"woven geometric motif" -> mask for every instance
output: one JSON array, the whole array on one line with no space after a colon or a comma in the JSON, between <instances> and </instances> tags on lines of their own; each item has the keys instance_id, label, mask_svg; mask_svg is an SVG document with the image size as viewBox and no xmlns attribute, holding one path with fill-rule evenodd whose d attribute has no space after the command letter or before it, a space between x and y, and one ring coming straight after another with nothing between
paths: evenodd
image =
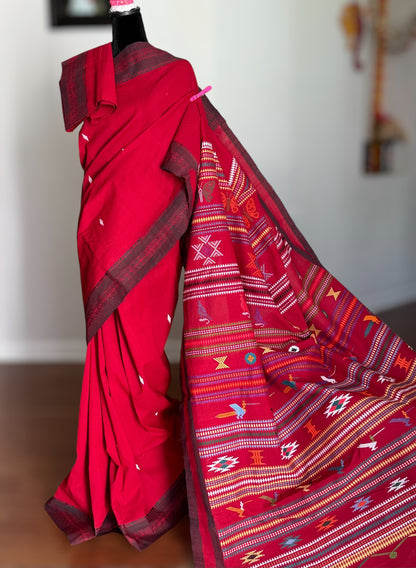
<instances>
[{"instance_id":1,"label":"woven geometric motif","mask_svg":"<svg viewBox=\"0 0 416 568\"><path fill-rule=\"evenodd\" d=\"M238 458L224 456L219 458L209 465L208 469L212 472L219 472L221 473L226 472L235 467L238 463Z\"/></svg>"},{"instance_id":2,"label":"woven geometric motif","mask_svg":"<svg viewBox=\"0 0 416 568\"><path fill-rule=\"evenodd\" d=\"M352 397L349 393L346 394L338 395L331 400L329 404L325 413L327 417L333 416L342 412L346 407Z\"/></svg>"},{"instance_id":3,"label":"woven geometric motif","mask_svg":"<svg viewBox=\"0 0 416 568\"><path fill-rule=\"evenodd\" d=\"M282 458L287 459L288 459L292 458L299 446L298 442L294 442L287 444L283 444L281 447L281 452Z\"/></svg>"},{"instance_id":4,"label":"woven geometric motif","mask_svg":"<svg viewBox=\"0 0 416 568\"><path fill-rule=\"evenodd\" d=\"M194 256L194 260L204 260L203 265L215 264L214 258L217 257L223 256L222 252L219 249L219 245L221 244L221 240L215 241L211 241L211 234L206 236L198 237L200 242L200 243L196 245L192 245L192 248L196 251L196 255Z\"/></svg>"},{"instance_id":5,"label":"woven geometric motif","mask_svg":"<svg viewBox=\"0 0 416 568\"><path fill-rule=\"evenodd\" d=\"M393 491L396 492L404 488L409 481L408 477L400 478L400 477L392 481L388 490L389 493Z\"/></svg>"}]
</instances>

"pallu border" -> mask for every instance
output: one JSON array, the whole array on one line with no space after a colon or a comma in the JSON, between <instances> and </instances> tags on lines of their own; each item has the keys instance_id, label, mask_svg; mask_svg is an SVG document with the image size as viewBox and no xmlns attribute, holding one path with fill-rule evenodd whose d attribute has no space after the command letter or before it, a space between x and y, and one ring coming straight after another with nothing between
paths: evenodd
<instances>
[{"instance_id":1,"label":"pallu border","mask_svg":"<svg viewBox=\"0 0 416 568\"><path fill-rule=\"evenodd\" d=\"M272 187L260 171L252 158L230 128L223 117L205 95L202 100L209 126L219 138L233 156L243 160L245 164L240 164L250 180L258 191L258 196L266 212L277 226L291 246L295 250L312 263L322 266L317 256L289 214L286 208ZM278 208L288 226L300 243L302 248L299 247L289 236L276 218L269 205ZM262 196L258 190L259 186L264 189L265 196ZM248 165L248 172L243 166Z\"/></svg>"},{"instance_id":2,"label":"pallu border","mask_svg":"<svg viewBox=\"0 0 416 568\"><path fill-rule=\"evenodd\" d=\"M187 482L188 506L190 519L194 518L198 518L198 508L196 495L190 463L190 456L188 455L187 442L189 435L193 451L193 457L199 466L196 471L198 479L201 497L204 503L205 511L208 520L208 524L207 528L211 538L211 542L216 562L215 566L207 567L204 561L204 555L200 535L195 535L195 531L193 531L192 542L192 546L195 564L195 568L224 568L224 559L215 523L211 510L207 493L205 487L205 480L203 476L201 461L200 461L193 417L192 406L188 384L186 379L184 346L182 343L181 360L181 375L183 399L181 405L181 436L184 458L185 470ZM189 432L186 431L188 426Z\"/></svg>"}]
</instances>

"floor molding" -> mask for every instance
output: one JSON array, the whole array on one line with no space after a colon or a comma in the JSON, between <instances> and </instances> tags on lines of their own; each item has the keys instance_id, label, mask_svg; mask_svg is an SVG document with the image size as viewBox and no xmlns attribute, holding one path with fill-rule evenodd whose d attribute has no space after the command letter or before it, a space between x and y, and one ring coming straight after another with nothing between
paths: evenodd
<instances>
[{"instance_id":1,"label":"floor molding","mask_svg":"<svg viewBox=\"0 0 416 568\"><path fill-rule=\"evenodd\" d=\"M84 363L86 354L86 345L85 340L38 340L36 341L0 341L0 363ZM179 363L181 350L181 339L169 339L166 346L166 353L171 363Z\"/></svg>"},{"instance_id":2,"label":"floor molding","mask_svg":"<svg viewBox=\"0 0 416 568\"><path fill-rule=\"evenodd\" d=\"M0 341L0 363L85 363L86 347L85 340L76 339L74 340L52 340ZM407 305L412 306L416 301L416 283L406 287L406 291L403 286L395 295L391 292L384 294L380 293L377 297L373 296L372 302L367 303L367 307L377 314L396 310L400 311L405 310ZM176 337L169 337L165 350L170 363L175 364L180 363L181 345L181 339ZM175 335L180 333L180 330L175 330Z\"/></svg>"}]
</instances>

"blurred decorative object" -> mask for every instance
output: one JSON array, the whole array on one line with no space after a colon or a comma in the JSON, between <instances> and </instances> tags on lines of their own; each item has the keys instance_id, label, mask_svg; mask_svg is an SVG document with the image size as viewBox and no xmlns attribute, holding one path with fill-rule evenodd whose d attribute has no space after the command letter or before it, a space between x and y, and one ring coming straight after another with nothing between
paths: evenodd
<instances>
[{"instance_id":1,"label":"blurred decorative object","mask_svg":"<svg viewBox=\"0 0 416 568\"><path fill-rule=\"evenodd\" d=\"M408 50L416 39L416 15L415 13L409 23L405 24L402 28L398 28L387 30L385 41L386 41L386 49L389 54L396 54L404 52Z\"/></svg>"},{"instance_id":2,"label":"blurred decorative object","mask_svg":"<svg viewBox=\"0 0 416 568\"><path fill-rule=\"evenodd\" d=\"M387 20L387 0L377 0L375 8L373 6L372 12L374 24L374 43L375 47L374 70L374 81L372 101L371 127L370 140L367 141L365 148L365 171L368 173L377 173L390 171L392 166L392 157L391 146L393 141L386 137L383 126L386 121L382 111L384 94L385 64L385 55Z\"/></svg>"},{"instance_id":3,"label":"blurred decorative object","mask_svg":"<svg viewBox=\"0 0 416 568\"><path fill-rule=\"evenodd\" d=\"M96 2L89 0L69 0L67 7L66 12L68 16L81 17L85 16L89 17L98 15L99 7Z\"/></svg>"},{"instance_id":4,"label":"blurred decorative object","mask_svg":"<svg viewBox=\"0 0 416 568\"><path fill-rule=\"evenodd\" d=\"M374 48L375 53L374 62L374 80L370 126L370 138L365 145L365 172L372 173L392 172L393 168L393 145L397 142L404 141L406 137L404 130L394 118L385 114L383 109L385 91L385 64L388 41L388 0L376 0L371 7L373 26Z\"/></svg>"},{"instance_id":5,"label":"blurred decorative object","mask_svg":"<svg viewBox=\"0 0 416 568\"><path fill-rule=\"evenodd\" d=\"M363 10L358 3L351 3L346 5L342 12L341 19L341 24L344 30L346 37L348 46L351 52L352 52L354 65L356 69L362 69L362 64L360 60L360 50L362 43L365 19Z\"/></svg>"},{"instance_id":6,"label":"blurred decorative object","mask_svg":"<svg viewBox=\"0 0 416 568\"><path fill-rule=\"evenodd\" d=\"M363 38L367 35L372 36L374 69L373 89L372 94L369 138L365 145L364 169L366 173L374 173L391 172L393 168L393 148L395 143L405 141L407 137L405 131L395 119L384 112L385 83L386 75L385 71L386 55L402 53L408 49L416 37L416 13L411 19L408 25L404 25L401 29L390 29L388 25L388 0L370 0L368 9L356 3L350 3L346 5L341 14L341 24L347 38L348 45L353 54L354 67L359 70L363 68L360 58L360 50Z\"/></svg>"},{"instance_id":7,"label":"blurred decorative object","mask_svg":"<svg viewBox=\"0 0 416 568\"><path fill-rule=\"evenodd\" d=\"M108 0L51 0L51 21L53 26L84 25L95 25L110 24L109 14L110 4Z\"/></svg>"}]
</instances>

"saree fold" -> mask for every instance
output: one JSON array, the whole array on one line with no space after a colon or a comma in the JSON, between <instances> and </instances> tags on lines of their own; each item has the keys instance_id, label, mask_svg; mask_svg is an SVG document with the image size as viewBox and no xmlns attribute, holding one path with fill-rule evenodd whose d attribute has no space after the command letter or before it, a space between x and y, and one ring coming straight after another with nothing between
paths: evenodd
<instances>
[{"instance_id":1,"label":"saree fold","mask_svg":"<svg viewBox=\"0 0 416 568\"><path fill-rule=\"evenodd\" d=\"M189 100L199 91L191 65L145 43L135 43L112 59L110 43L64 62L61 86L66 129L82 125L79 135L81 163L85 171L78 228L78 247L88 343L80 406L76 463L45 508L73 544L113 530L122 532L133 546L142 549L171 527L188 508L195 568L393 567L408 568L415 565L416 503L415 352L323 267L274 192L208 99ZM166 397L170 368L163 352L176 304L181 263L185 268L183 304L184 330L181 363L182 405Z\"/></svg>"}]
</instances>

